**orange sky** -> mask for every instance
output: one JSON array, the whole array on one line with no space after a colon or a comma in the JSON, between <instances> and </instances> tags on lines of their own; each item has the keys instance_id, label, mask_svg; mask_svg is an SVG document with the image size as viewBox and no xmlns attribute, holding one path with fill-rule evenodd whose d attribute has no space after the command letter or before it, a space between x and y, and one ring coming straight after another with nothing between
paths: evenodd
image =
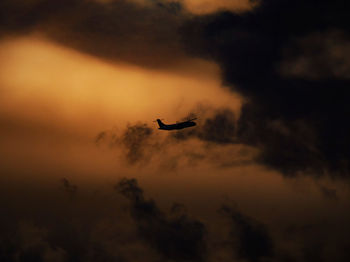
<instances>
[{"instance_id":1,"label":"orange sky","mask_svg":"<svg viewBox=\"0 0 350 262\"><path fill-rule=\"evenodd\" d=\"M287 201L306 201L297 197L298 193L276 172L269 171L255 164L247 164L220 169L212 159L218 158L225 162L225 156L236 154L239 159L243 149L247 152L243 159L251 160L257 152L252 148L241 145L224 146L216 145L208 149L204 143L192 140L170 147L160 155L155 154L153 162L161 162L180 158L178 168L173 170L161 165L150 163L146 166L131 167L118 160L119 149L110 150L106 147L98 147L93 143L96 136L100 131L116 129L119 133L128 123L145 122L157 132L155 123L151 121L158 117L165 118L165 122L174 122L184 117L200 104L215 108L225 107L233 110L239 116L242 98L222 87L219 67L210 61L189 58L183 63L189 70L175 68L171 71L152 70L121 63L111 64L95 58L55 44L37 35L8 39L0 43L0 90L1 94L0 116L3 123L1 130L1 151L4 156L2 168L21 175L15 179L58 179L62 172L69 172L68 177L81 183L115 181L120 174L137 177L146 187L152 188L152 192L167 195L166 199L176 199L199 204L196 199L211 198L215 197L219 202L226 194L251 205L258 199L279 207L280 203ZM179 156L186 151L194 153L202 153L211 155L204 161L199 161L195 167L188 166L186 159ZM308 192L306 205L314 205L322 196L317 189L317 184L310 184L315 189ZM164 133L156 133L161 142L165 138ZM189 195L180 193L184 184ZM50 173L51 178L46 177L49 170L57 170ZM25 168L24 174L29 177L24 178L20 171ZM162 174L164 167L168 174ZM198 197L193 197L193 189ZM163 193L160 188L167 188Z\"/></svg>"},{"instance_id":2,"label":"orange sky","mask_svg":"<svg viewBox=\"0 0 350 262\"><path fill-rule=\"evenodd\" d=\"M0 11L0 260L11 258L15 261L39 260L49 262L83 261L204 262L346 261L349 256L350 210L350 195L348 174L349 140L346 132L350 127L344 123L348 109L344 95L348 79L348 28L342 25L344 16L339 8L341 2L321 3L322 8L309 8L314 4L301 1L246 0L2 0ZM160 118L168 124L193 118L197 126L173 132L160 130L154 120Z\"/></svg>"},{"instance_id":3,"label":"orange sky","mask_svg":"<svg viewBox=\"0 0 350 262\"><path fill-rule=\"evenodd\" d=\"M202 60L189 58L171 72L150 70L122 63L110 64L97 59L57 45L47 40L35 37L28 37L2 41L0 49L1 64L0 79L3 93L1 110L23 117L35 117L37 122L46 117L50 119L55 114L55 121L70 121L73 125L79 123L76 127L81 126L86 133L84 123L94 121L93 133L99 130L121 122L142 120L148 123L158 117L164 118L168 121L175 121L187 115L191 109L199 103L204 103L214 107L225 106L239 113L241 102L240 97L222 88L219 69L214 63ZM28 106L27 110L22 110L24 105ZM40 107L46 107L45 111Z\"/></svg>"},{"instance_id":4,"label":"orange sky","mask_svg":"<svg viewBox=\"0 0 350 262\"><path fill-rule=\"evenodd\" d=\"M238 12L251 10L256 4L248 0L215 0L217 1L207 0L164 0L170 2L177 2L182 3L187 10L194 14L206 14L218 11L219 10L228 10ZM128 0L130 1L145 5L150 4L147 0ZM104 3L108 3L113 0L95 0Z\"/></svg>"},{"instance_id":5,"label":"orange sky","mask_svg":"<svg viewBox=\"0 0 350 262\"><path fill-rule=\"evenodd\" d=\"M349 195L348 186L339 181L335 181L325 178L314 179L309 177L286 178L279 173L255 163L253 158L259 153L258 149L241 144L223 145L205 142L195 138L175 143L151 121L163 117L168 124L177 121L196 111L199 125L216 109L228 108L234 112L237 121L241 107L245 101L243 97L223 86L219 66L211 61L186 57L166 69L151 69L116 61L112 63L57 44L37 33L25 36L6 38L0 42L0 150L1 181L4 184L37 188L46 198L46 190L56 191L60 180L64 177L78 185L79 193L88 195L80 201L86 205L102 205L90 203L90 197L100 194L103 204L110 208L108 200L114 205L114 196L110 196L111 186L122 177L133 177L137 179L148 197L155 198L160 207L166 209L174 202L184 203L190 213L205 222L209 231L219 227L217 210L222 203L233 203L247 215L255 218L271 228L271 234L278 238L280 233L274 229L277 223L281 227L287 227L291 224L302 226L309 223L320 225L327 223L334 226L343 224L348 219ZM153 149L150 158L136 165L131 165L125 161L124 150L121 144L110 146L108 142L96 145L95 138L103 130L112 136L122 134L128 124L145 123L154 130L147 149ZM320 189L323 185L337 191L337 200L326 199ZM325 235L336 238L342 229L338 228ZM14 187L8 185L7 190L11 191ZM198 159L192 156L205 156Z\"/></svg>"}]
</instances>

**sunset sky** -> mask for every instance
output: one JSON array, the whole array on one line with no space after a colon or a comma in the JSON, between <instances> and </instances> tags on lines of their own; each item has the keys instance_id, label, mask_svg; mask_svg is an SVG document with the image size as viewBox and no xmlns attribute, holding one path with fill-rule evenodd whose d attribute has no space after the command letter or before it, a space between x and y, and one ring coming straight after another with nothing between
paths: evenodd
<instances>
[{"instance_id":1,"label":"sunset sky","mask_svg":"<svg viewBox=\"0 0 350 262\"><path fill-rule=\"evenodd\" d=\"M91 261L189 262L350 261L350 102L350 31L346 1L292 0L1 0L0 6L0 261L40 262ZM196 117L196 127L175 131L160 130L154 120L159 118L168 124Z\"/></svg>"}]
</instances>

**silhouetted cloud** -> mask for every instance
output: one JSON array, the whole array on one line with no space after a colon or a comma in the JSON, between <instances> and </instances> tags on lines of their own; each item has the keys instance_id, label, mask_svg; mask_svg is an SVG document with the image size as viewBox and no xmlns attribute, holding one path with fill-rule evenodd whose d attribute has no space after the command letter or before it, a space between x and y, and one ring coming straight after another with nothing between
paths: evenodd
<instances>
[{"instance_id":1,"label":"silhouetted cloud","mask_svg":"<svg viewBox=\"0 0 350 262\"><path fill-rule=\"evenodd\" d=\"M325 173L327 160L318 147L318 143L317 130L303 119L287 120L283 118L279 118L267 117L264 113L264 109L250 104L244 107L242 111L241 117L238 122L238 128L237 135L239 140L243 143L252 145L261 149L261 154L255 159L259 162L264 164L269 167L276 169L287 175L293 175L299 172L306 174L313 174L317 171L317 175L321 175Z\"/></svg>"},{"instance_id":2,"label":"silhouetted cloud","mask_svg":"<svg viewBox=\"0 0 350 262\"><path fill-rule=\"evenodd\" d=\"M315 32L303 37L298 37L291 41L290 45L286 47L283 56L281 65L278 67L282 75L286 77L296 77L317 80L333 78L339 78L350 79L350 36L344 32L330 29L323 32Z\"/></svg>"},{"instance_id":3,"label":"silhouetted cloud","mask_svg":"<svg viewBox=\"0 0 350 262\"><path fill-rule=\"evenodd\" d=\"M328 1L262 0L260 5L253 10L244 14L236 14L225 12L195 17L182 28L183 39L187 46L188 52L195 56L213 59L220 64L225 82L246 97L249 102L243 106L243 113L238 127L245 143L258 146L262 151L260 162L290 175L307 170L318 175L329 173L335 176L349 176L350 145L349 135L350 126L347 120L350 108L346 99L349 95L349 81L346 58L348 54L349 25L347 18L349 11L343 0ZM299 60L305 59L309 65L303 72L286 74L285 64L292 63L293 57ZM271 140L265 137L271 130L267 127L277 121L281 122L289 135L274 131L270 134ZM296 123L303 123L302 129L309 130L313 135L312 141L308 140L310 136L303 138ZM334 40L328 39L333 36Z\"/></svg>"},{"instance_id":4,"label":"silhouetted cloud","mask_svg":"<svg viewBox=\"0 0 350 262\"><path fill-rule=\"evenodd\" d=\"M144 124L138 124L131 126L130 124L122 135L121 139L121 143L124 144L127 150L126 155L127 160L131 163L134 163L145 157L146 152L144 148L145 146L152 134L153 130L146 125Z\"/></svg>"},{"instance_id":5,"label":"silhouetted cloud","mask_svg":"<svg viewBox=\"0 0 350 262\"><path fill-rule=\"evenodd\" d=\"M19 0L15 1L5 0L0 2L0 36L24 34L34 32L39 32L53 40L86 53L101 57L108 60L120 60L153 67L166 66L171 66L184 56L182 51L178 28L184 20L185 14L182 10L182 6L178 3L166 1L150 1L146 4L141 4L136 1L122 0L115 1L71 0L37 0L31 1Z\"/></svg>"},{"instance_id":6,"label":"silhouetted cloud","mask_svg":"<svg viewBox=\"0 0 350 262\"><path fill-rule=\"evenodd\" d=\"M337 190L332 188L329 188L325 186L321 185L320 188L321 193L323 194L325 198L327 198L331 200L338 200Z\"/></svg>"},{"instance_id":7,"label":"silhouetted cloud","mask_svg":"<svg viewBox=\"0 0 350 262\"><path fill-rule=\"evenodd\" d=\"M183 214L178 217L169 218L159 209L153 200L145 200L142 189L138 185L136 179L125 179L120 180L115 189L131 201L131 213L137 224L139 234L143 239L162 254L164 258L176 261L203 261L206 254L205 231L204 225L199 221L191 218L187 215Z\"/></svg>"},{"instance_id":8,"label":"silhouetted cloud","mask_svg":"<svg viewBox=\"0 0 350 262\"><path fill-rule=\"evenodd\" d=\"M196 120L197 124L194 128L189 128L178 131L163 131L155 130L157 126L151 127L145 123L128 124L124 129L120 127L118 129L100 132L95 139L96 146L107 146L116 152L116 157L119 156L126 163L130 165L152 165L169 171L175 170L180 166L194 166L200 163L207 163L221 168L228 167L251 164L257 156L257 150L252 147L244 145L237 139L236 118L234 113L228 109L214 109L206 108Z\"/></svg>"},{"instance_id":9,"label":"silhouetted cloud","mask_svg":"<svg viewBox=\"0 0 350 262\"><path fill-rule=\"evenodd\" d=\"M62 182L63 190L69 194L69 196L71 199L76 195L78 188L76 185L70 183L68 179L64 178L60 181Z\"/></svg>"},{"instance_id":10,"label":"silhouetted cloud","mask_svg":"<svg viewBox=\"0 0 350 262\"><path fill-rule=\"evenodd\" d=\"M8 224L9 228L7 231L3 230L1 231L0 242L0 257L1 261L19 261L23 262L30 261L45 261L62 262L67 261L67 255L64 250L48 240L48 230L44 227L40 227L29 221L22 221L17 219Z\"/></svg>"},{"instance_id":11,"label":"silhouetted cloud","mask_svg":"<svg viewBox=\"0 0 350 262\"><path fill-rule=\"evenodd\" d=\"M98 134L95 139L96 146L107 145L111 148L122 148L123 153L122 156L128 163L132 165L136 164L143 163L151 157L153 153L153 148L156 147L157 141L155 140L153 130L147 124L143 123L138 123L134 124L128 124L125 129L120 132L116 130L103 131Z\"/></svg>"},{"instance_id":12,"label":"silhouetted cloud","mask_svg":"<svg viewBox=\"0 0 350 262\"><path fill-rule=\"evenodd\" d=\"M213 142L219 144L228 144L237 142L235 137L236 131L236 122L237 120L234 113L229 109L216 109L211 115L205 116L205 114L201 114L200 117L205 119L198 119L198 127L194 128L187 129L172 133L173 137L177 139L182 140L195 137L201 140L209 142ZM205 111L201 113L206 113Z\"/></svg>"},{"instance_id":13,"label":"silhouetted cloud","mask_svg":"<svg viewBox=\"0 0 350 262\"><path fill-rule=\"evenodd\" d=\"M274 254L274 248L272 239L269 234L266 227L262 224L244 215L235 208L232 208L224 204L220 210L220 212L229 218L232 224L231 232L230 233L232 240L232 246L233 250L237 253L238 258L253 262L260 261L265 261L266 258L272 258Z\"/></svg>"},{"instance_id":14,"label":"silhouetted cloud","mask_svg":"<svg viewBox=\"0 0 350 262\"><path fill-rule=\"evenodd\" d=\"M322 174L330 173L334 176L349 176L350 142L349 137L350 125L347 119L350 109L347 99L349 92L349 26L347 22L349 10L344 0L325 1L281 0L260 0L251 11L243 13L221 12L205 15L194 15L187 12L178 1L154 1L144 2L122 0L116 1L51 0L17 1L3 0L0 4L0 35L5 36L38 32L56 41L84 52L109 60L121 60L146 66L166 67L175 65L186 56L190 55L214 60L221 66L224 83L247 98L247 102L243 107L243 113L238 125L225 112L206 121L201 132L190 132L184 136L196 136L203 140L219 143L231 143L234 130L239 130L237 140L258 147L262 152L259 162L289 175L301 172ZM270 128L277 122L282 123L285 134ZM307 139L302 139L300 127L295 126L300 125L308 134ZM217 123L224 127L217 130L212 130ZM271 139L264 139L268 133ZM184 134L178 134L179 138Z\"/></svg>"},{"instance_id":15,"label":"silhouetted cloud","mask_svg":"<svg viewBox=\"0 0 350 262\"><path fill-rule=\"evenodd\" d=\"M101 261L214 261L294 261L348 261L349 255L348 233L350 228L344 221L348 221L346 210L335 214L330 214L329 210L322 210L323 216L318 219L314 216L310 218L304 216L305 211L301 209L301 214L296 213L294 207L283 207L282 213L291 217L288 224L280 213L272 214L276 219L268 224L260 222L259 218L245 215L247 211L226 205L221 208L219 216L215 210L220 204L221 200L213 199L214 208L204 209L207 213L193 209L193 205L183 205L176 202L169 208L162 208L164 194L152 200L146 197L145 192L135 179L124 178L114 187L109 184L107 188L98 186L99 194L94 193L90 185L79 185L79 201L72 202L62 196L61 188L56 185L56 191L52 191L50 187L31 185L11 187L12 193L0 189L1 211L4 215L0 217L0 261L82 261L86 262ZM147 194L154 195L153 191L146 191ZM266 212L265 205L260 212ZM196 212L196 218L190 216Z\"/></svg>"}]
</instances>

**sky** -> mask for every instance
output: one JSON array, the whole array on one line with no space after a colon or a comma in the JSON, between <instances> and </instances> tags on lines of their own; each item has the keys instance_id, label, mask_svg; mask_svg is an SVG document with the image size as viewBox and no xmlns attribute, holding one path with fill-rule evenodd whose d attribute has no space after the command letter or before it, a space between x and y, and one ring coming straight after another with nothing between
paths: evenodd
<instances>
[{"instance_id":1,"label":"sky","mask_svg":"<svg viewBox=\"0 0 350 262\"><path fill-rule=\"evenodd\" d=\"M43 261L47 262L90 261L200 262L349 261L350 205L350 126L349 122L350 44L349 11L345 0L219 0L1 0L0 8L0 213L0 261ZM169 124L196 117L197 126L177 131L160 131L154 120L158 118Z\"/></svg>"}]
</instances>

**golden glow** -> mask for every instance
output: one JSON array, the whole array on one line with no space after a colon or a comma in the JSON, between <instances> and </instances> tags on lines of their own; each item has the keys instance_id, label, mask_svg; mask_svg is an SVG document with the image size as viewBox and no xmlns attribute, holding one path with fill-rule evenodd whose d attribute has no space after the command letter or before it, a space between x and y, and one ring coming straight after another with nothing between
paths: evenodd
<instances>
[{"instance_id":1,"label":"golden glow","mask_svg":"<svg viewBox=\"0 0 350 262\"><path fill-rule=\"evenodd\" d=\"M339 199L348 199L348 190L340 187L338 182L320 180L316 183L311 179L303 179L302 183L308 187L308 191L301 195L299 185L292 186L278 173L249 162L257 151L240 145L207 145L200 141L187 141L169 146L163 151L156 153L151 162L144 166L128 166L118 158L118 148L111 150L97 147L93 142L98 132L115 127L124 128L127 122L145 122L157 129L152 120L158 117L164 118L169 122L175 121L185 116L200 103L216 108L229 107L238 114L242 103L242 99L221 86L220 71L214 63L187 58L172 71L156 71L120 63L111 64L60 46L41 38L28 37L3 41L0 45L0 156L1 172L9 174L1 179L18 179L21 183L34 183L38 179L57 183L62 177L66 177L79 185L90 184L98 185L105 184L112 185L121 177L135 177L151 196L162 196L157 198L160 205L168 205L175 200L184 203L193 213L208 216L215 215L218 207L226 199L235 199L246 213L272 224L281 218L289 222L294 222L296 217L313 216L317 217L325 210L333 208L335 212L349 202L339 202L339 206L334 206L332 202L324 202L317 183L323 183L336 186ZM204 160L196 164L182 165L182 156L189 152L207 156ZM235 165L219 166L218 161L229 162L233 159L248 161L246 165ZM172 169L162 162L179 161L179 169ZM290 208L294 204L295 217L290 217ZM242 149L248 152L242 155ZM183 73L189 69L191 73ZM277 209L280 215L276 216Z\"/></svg>"},{"instance_id":2,"label":"golden glow","mask_svg":"<svg viewBox=\"0 0 350 262\"><path fill-rule=\"evenodd\" d=\"M243 12L248 11L255 7L258 3L258 1L255 2L248 0L194 0L163 0L166 2L170 2L172 3L177 2L181 4L189 11L194 14L200 15L207 14L222 10L227 10L235 12ZM153 2L146 0L127 0L135 3L143 5L151 5ZM94 0L103 3L109 3L114 0Z\"/></svg>"},{"instance_id":3,"label":"golden glow","mask_svg":"<svg viewBox=\"0 0 350 262\"><path fill-rule=\"evenodd\" d=\"M159 117L172 121L176 121L185 116L199 103L204 102L210 106L223 106L231 108L238 113L241 104L239 96L231 94L228 90L221 88L219 69L215 64L203 60L189 59L183 62L183 67L192 69L193 74L183 74L179 72L164 72L146 69L124 64L109 64L100 60L54 44L43 39L31 38L22 38L11 41L3 42L0 47L0 69L1 111L6 111L11 114L50 121L55 117L55 121L62 120L70 122L74 127L82 126L85 133L87 125L94 132L113 125L130 121L138 121L149 122Z\"/></svg>"},{"instance_id":4,"label":"golden glow","mask_svg":"<svg viewBox=\"0 0 350 262\"><path fill-rule=\"evenodd\" d=\"M184 4L188 9L190 11L195 14L205 14L210 13L221 10L229 10L235 12L241 12L250 10L257 5L255 4L257 3L252 3L251 1L247 0L214 0L216 1L208 0L184 0Z\"/></svg>"},{"instance_id":5,"label":"golden glow","mask_svg":"<svg viewBox=\"0 0 350 262\"><path fill-rule=\"evenodd\" d=\"M151 121L157 118L163 118L168 122L174 122L186 116L200 103L213 107L229 107L238 114L241 106L241 98L221 86L219 69L214 63L189 58L172 71L155 71L121 63L111 64L103 61L60 46L39 37L27 37L3 41L0 45L0 119L4 124L0 131L1 153L7 156L2 161L15 169L25 167L32 172L39 174L41 169L60 169L79 170L78 174L86 172L94 177L98 171L109 170L107 174L115 173L116 163L115 152L100 152L93 143L98 132L115 127L123 129L127 123L145 122L150 126L156 128L156 124ZM21 162L21 167L16 166L16 162Z\"/></svg>"}]
</instances>

